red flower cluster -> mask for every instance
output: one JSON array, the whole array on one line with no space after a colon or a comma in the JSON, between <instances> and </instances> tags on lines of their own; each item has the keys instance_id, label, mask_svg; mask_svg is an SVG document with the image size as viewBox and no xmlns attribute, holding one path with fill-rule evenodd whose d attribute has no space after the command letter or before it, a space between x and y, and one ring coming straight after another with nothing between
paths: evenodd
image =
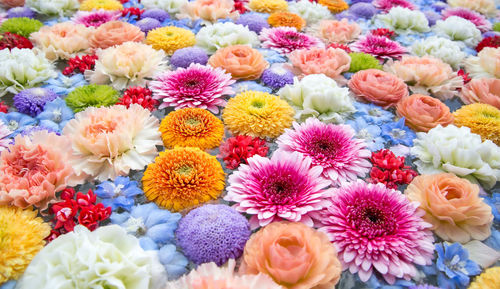
<instances>
[{"instance_id":1,"label":"red flower cluster","mask_svg":"<svg viewBox=\"0 0 500 289\"><path fill-rule=\"evenodd\" d=\"M220 147L220 153L219 158L223 159L225 164L228 169L235 169L242 163L247 163L247 159L255 155L259 155L265 157L269 151L269 147L267 146L265 141L257 137L255 138L248 136L239 135L239 136L228 138Z\"/></svg>"},{"instance_id":2,"label":"red flower cluster","mask_svg":"<svg viewBox=\"0 0 500 289\"><path fill-rule=\"evenodd\" d=\"M7 47L10 51L10 49L15 48L24 49L22 48L32 49L33 45L29 39L20 35L8 32L6 32L0 36L0 50L6 49Z\"/></svg>"},{"instance_id":3,"label":"red flower cluster","mask_svg":"<svg viewBox=\"0 0 500 289\"><path fill-rule=\"evenodd\" d=\"M347 52L348 53L352 52L350 48L346 45L339 43L332 43L328 45L327 48L339 48Z\"/></svg>"},{"instance_id":4,"label":"red flower cluster","mask_svg":"<svg viewBox=\"0 0 500 289\"><path fill-rule=\"evenodd\" d=\"M495 36L487 37L482 40L476 47L476 51L479 52L486 47L491 47L496 48L500 47L500 36L496 35Z\"/></svg>"},{"instance_id":5,"label":"red flower cluster","mask_svg":"<svg viewBox=\"0 0 500 289\"><path fill-rule=\"evenodd\" d=\"M457 73L457 75L462 77L464 81L464 84L466 84L471 81L471 77L470 79L468 72L467 74L463 69L459 69Z\"/></svg>"},{"instance_id":6,"label":"red flower cluster","mask_svg":"<svg viewBox=\"0 0 500 289\"><path fill-rule=\"evenodd\" d=\"M129 87L124 93L124 94L117 103L119 105L124 105L128 108L132 104L138 104L147 109L151 111L154 111L159 103L159 101L152 98L152 91L147 88L141 87Z\"/></svg>"},{"instance_id":7,"label":"red flower cluster","mask_svg":"<svg viewBox=\"0 0 500 289\"><path fill-rule=\"evenodd\" d=\"M405 157L397 157L391 150L384 149L377 152L373 152L370 160L371 160L373 166L370 172L370 177L369 181L372 183L383 183L387 187L393 189L397 189L398 185L409 184L418 174L409 166L405 166Z\"/></svg>"},{"instance_id":8,"label":"red flower cluster","mask_svg":"<svg viewBox=\"0 0 500 289\"><path fill-rule=\"evenodd\" d=\"M2 101L1 103L0 101L0 112L6 113L8 112L9 106Z\"/></svg>"},{"instance_id":9,"label":"red flower cluster","mask_svg":"<svg viewBox=\"0 0 500 289\"><path fill-rule=\"evenodd\" d=\"M144 11L139 8L135 7L131 7L127 8L124 8L122 11L122 17L131 16L137 16L137 20L139 20L141 16Z\"/></svg>"},{"instance_id":10,"label":"red flower cluster","mask_svg":"<svg viewBox=\"0 0 500 289\"><path fill-rule=\"evenodd\" d=\"M234 10L232 11L237 11L241 14L245 13L247 10L247 8L245 7L248 2L248 0L235 0L234 3Z\"/></svg>"},{"instance_id":11,"label":"red flower cluster","mask_svg":"<svg viewBox=\"0 0 500 289\"><path fill-rule=\"evenodd\" d=\"M382 36L386 37L390 39L395 35L395 32L389 29L385 28L378 28L370 31L370 34L377 36Z\"/></svg>"},{"instance_id":12,"label":"red flower cluster","mask_svg":"<svg viewBox=\"0 0 500 289\"><path fill-rule=\"evenodd\" d=\"M67 67L63 70L63 74L65 75L69 75L76 72L77 74L79 70L79 73L84 73L87 70L93 69L95 64L95 62L98 58L98 56L96 55L85 55L81 57L79 56L69 59L68 63L68 67Z\"/></svg>"},{"instance_id":13,"label":"red flower cluster","mask_svg":"<svg viewBox=\"0 0 500 289\"><path fill-rule=\"evenodd\" d=\"M87 194L85 194L78 192L75 199L75 191L72 187L64 190L61 194L61 199L63 200L52 205L49 212L54 215L52 221L55 225L51 233L47 238L49 242L61 235L72 231L77 224L83 225L93 232L99 225L99 223L109 218L112 212L111 207L106 207L101 203L96 204L96 196L90 189Z\"/></svg>"}]
</instances>

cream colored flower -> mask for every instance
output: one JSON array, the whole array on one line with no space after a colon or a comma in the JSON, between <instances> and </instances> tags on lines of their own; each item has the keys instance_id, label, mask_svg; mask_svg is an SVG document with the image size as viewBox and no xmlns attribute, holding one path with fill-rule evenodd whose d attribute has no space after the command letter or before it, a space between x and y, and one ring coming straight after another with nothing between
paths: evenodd
<instances>
[{"instance_id":1,"label":"cream colored flower","mask_svg":"<svg viewBox=\"0 0 500 289\"><path fill-rule=\"evenodd\" d=\"M249 45L255 47L259 44L259 41L256 33L250 30L245 26L235 24L231 22L226 22L224 23L218 23L204 27L196 34L196 45L207 50L207 52L211 54L215 53L218 49L227 47L233 45Z\"/></svg>"},{"instance_id":2,"label":"cream colored flower","mask_svg":"<svg viewBox=\"0 0 500 289\"><path fill-rule=\"evenodd\" d=\"M43 0L26 0L24 4L34 10L40 14L47 15L53 15L66 16L70 15L74 12L79 8L80 4L78 0L49 0L51 1Z\"/></svg>"},{"instance_id":3,"label":"cream colored flower","mask_svg":"<svg viewBox=\"0 0 500 289\"><path fill-rule=\"evenodd\" d=\"M187 1L189 0L142 0L141 3L146 9L152 9L157 8L165 10L171 14L175 14L179 12L181 7L189 2Z\"/></svg>"},{"instance_id":4,"label":"cream colored flower","mask_svg":"<svg viewBox=\"0 0 500 289\"><path fill-rule=\"evenodd\" d=\"M465 62L466 71L474 78L500 78L500 48L486 47L479 52L477 56L472 56L466 59Z\"/></svg>"},{"instance_id":5,"label":"cream colored flower","mask_svg":"<svg viewBox=\"0 0 500 289\"><path fill-rule=\"evenodd\" d=\"M421 57L426 55L441 59L443 62L447 63L456 69L459 67L467 55L467 54L463 52L459 44L446 38L434 36L422 39L414 43L411 47L411 52L416 55Z\"/></svg>"},{"instance_id":6,"label":"cream colored flower","mask_svg":"<svg viewBox=\"0 0 500 289\"><path fill-rule=\"evenodd\" d=\"M421 11L415 10L411 10L407 8L397 6L392 8L388 13L384 14L379 14L377 17L388 27L400 34L415 33L419 33L426 32L430 30L427 18Z\"/></svg>"},{"instance_id":7,"label":"cream colored flower","mask_svg":"<svg viewBox=\"0 0 500 289\"><path fill-rule=\"evenodd\" d=\"M471 22L463 18L456 16L451 16L444 20L438 20L433 28L434 32L439 36L461 43L470 47L474 47L482 40L481 31Z\"/></svg>"}]
</instances>

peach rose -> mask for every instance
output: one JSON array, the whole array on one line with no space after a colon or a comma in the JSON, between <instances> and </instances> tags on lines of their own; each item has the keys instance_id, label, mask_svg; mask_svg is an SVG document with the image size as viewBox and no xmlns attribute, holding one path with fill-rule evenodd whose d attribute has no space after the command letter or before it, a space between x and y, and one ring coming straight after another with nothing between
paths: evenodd
<instances>
[{"instance_id":1,"label":"peach rose","mask_svg":"<svg viewBox=\"0 0 500 289\"><path fill-rule=\"evenodd\" d=\"M438 99L430 96L418 94L412 94L414 95L407 96L397 103L396 108L397 115L400 117L405 117L405 124L415 131L422 132L427 132L438 125L446 126L449 124L453 123L453 116L450 112L449 107Z\"/></svg>"},{"instance_id":2,"label":"peach rose","mask_svg":"<svg viewBox=\"0 0 500 289\"><path fill-rule=\"evenodd\" d=\"M354 23L349 23L345 18L340 21L336 20L322 20L311 29L311 32L316 36L321 39L326 43L347 43L352 41L356 39L360 34L362 30L358 24Z\"/></svg>"},{"instance_id":3,"label":"peach rose","mask_svg":"<svg viewBox=\"0 0 500 289\"><path fill-rule=\"evenodd\" d=\"M126 22L118 21L110 21L103 24L97 28L89 40L92 48L100 48L104 49L112 46L119 45L126 42L141 42L145 40L145 35L137 26L130 24Z\"/></svg>"},{"instance_id":4,"label":"peach rose","mask_svg":"<svg viewBox=\"0 0 500 289\"><path fill-rule=\"evenodd\" d=\"M339 281L342 268L335 249L325 234L317 231L301 223L274 222L268 225L253 235L247 243L244 250L243 263L241 271L247 274L254 274L263 273L272 277L275 282L287 288L294 289L308 289L331 288Z\"/></svg>"},{"instance_id":5,"label":"peach rose","mask_svg":"<svg viewBox=\"0 0 500 289\"><path fill-rule=\"evenodd\" d=\"M258 50L252 48L246 45L234 45L220 49L213 55L209 58L208 64L215 68L220 67L224 69L231 74L234 79L253 80L258 79L262 73L269 65L269 64Z\"/></svg>"},{"instance_id":6,"label":"peach rose","mask_svg":"<svg viewBox=\"0 0 500 289\"><path fill-rule=\"evenodd\" d=\"M336 78L342 73L349 70L351 58L344 50L337 48L330 48L326 49L317 47L311 47L313 48L296 50L289 54L289 58L295 68L301 73L306 75L313 74L324 74L331 78Z\"/></svg>"},{"instance_id":7,"label":"peach rose","mask_svg":"<svg viewBox=\"0 0 500 289\"><path fill-rule=\"evenodd\" d=\"M466 243L472 239L483 240L490 236L490 229L493 219L491 208L479 196L479 186L472 183L466 179L461 178L449 173L441 173L434 175L422 175L415 178L405 191L406 196L412 201L420 202L420 206L425 212L424 220L432 224L434 232L441 238L446 241Z\"/></svg>"},{"instance_id":8,"label":"peach rose","mask_svg":"<svg viewBox=\"0 0 500 289\"><path fill-rule=\"evenodd\" d=\"M25 5L25 0L0 0L0 4L4 5L5 6L10 8L15 7L21 7Z\"/></svg>"},{"instance_id":9,"label":"peach rose","mask_svg":"<svg viewBox=\"0 0 500 289\"><path fill-rule=\"evenodd\" d=\"M460 97L463 102L467 104L478 103L476 102L489 104L496 107L496 108L500 109L500 79L495 79L474 79L465 86L461 93Z\"/></svg>"},{"instance_id":10,"label":"peach rose","mask_svg":"<svg viewBox=\"0 0 500 289\"><path fill-rule=\"evenodd\" d=\"M234 0L197 0L195 1L186 3L181 7L180 12L177 16L180 19L185 18L189 18L193 20L201 19L206 22L211 23L215 22L219 19L228 18L235 18L239 15L238 12L231 12L234 8Z\"/></svg>"},{"instance_id":11,"label":"peach rose","mask_svg":"<svg viewBox=\"0 0 500 289\"><path fill-rule=\"evenodd\" d=\"M355 73L348 82L348 86L359 99L387 108L395 105L401 99L409 94L407 85L399 78L389 73L375 69L367 69Z\"/></svg>"}]
</instances>

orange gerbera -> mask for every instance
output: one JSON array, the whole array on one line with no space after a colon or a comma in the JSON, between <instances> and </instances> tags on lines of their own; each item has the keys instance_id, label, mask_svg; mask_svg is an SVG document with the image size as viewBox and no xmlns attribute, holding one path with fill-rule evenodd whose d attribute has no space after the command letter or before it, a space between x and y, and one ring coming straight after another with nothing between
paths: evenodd
<instances>
[{"instance_id":1,"label":"orange gerbera","mask_svg":"<svg viewBox=\"0 0 500 289\"><path fill-rule=\"evenodd\" d=\"M341 0L319 0L318 3L322 5L327 7L332 13L339 13L345 10L349 9L349 6L345 1Z\"/></svg>"},{"instance_id":2,"label":"orange gerbera","mask_svg":"<svg viewBox=\"0 0 500 289\"><path fill-rule=\"evenodd\" d=\"M170 113L161 121L160 129L165 147L172 148L177 146L184 147L197 147L203 150L212 149L219 146L224 135L224 126L221 120L208 111L200 108L184 108Z\"/></svg>"},{"instance_id":3,"label":"orange gerbera","mask_svg":"<svg viewBox=\"0 0 500 289\"><path fill-rule=\"evenodd\" d=\"M303 18L296 14L289 12L275 12L270 15L267 20L269 24L273 27L278 27L282 26L293 27L300 31L306 25L306 21Z\"/></svg>"},{"instance_id":4,"label":"orange gerbera","mask_svg":"<svg viewBox=\"0 0 500 289\"><path fill-rule=\"evenodd\" d=\"M186 147L186 148L176 147L178 148L161 152L154 162L148 166L142 179L143 189L147 198L158 205L173 211L180 211L197 205L219 197L225 185L225 176L221 165L216 158L197 148Z\"/></svg>"}]
</instances>

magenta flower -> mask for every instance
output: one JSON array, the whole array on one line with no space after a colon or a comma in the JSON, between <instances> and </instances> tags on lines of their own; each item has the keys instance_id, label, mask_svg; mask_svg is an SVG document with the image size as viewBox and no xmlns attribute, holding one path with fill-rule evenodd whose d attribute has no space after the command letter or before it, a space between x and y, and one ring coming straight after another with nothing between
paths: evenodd
<instances>
[{"instance_id":1,"label":"magenta flower","mask_svg":"<svg viewBox=\"0 0 500 289\"><path fill-rule=\"evenodd\" d=\"M230 74L226 74L223 69L193 63L188 67L166 72L150 83L150 87L153 92L153 98L163 102L158 108L173 107L176 109L191 107L206 109L216 114L219 112L219 106L224 106L227 102L221 97L225 95L233 94L234 92L230 85L234 83Z\"/></svg>"},{"instance_id":2,"label":"magenta flower","mask_svg":"<svg viewBox=\"0 0 500 289\"><path fill-rule=\"evenodd\" d=\"M73 16L71 20L76 24L82 24L88 27L98 27L103 24L107 22L119 19L121 15L121 11L111 11L100 9L101 10L87 11L79 11Z\"/></svg>"},{"instance_id":3,"label":"magenta flower","mask_svg":"<svg viewBox=\"0 0 500 289\"><path fill-rule=\"evenodd\" d=\"M411 10L415 10L417 8L412 3L406 0L375 0L374 2L373 0L373 5L377 8L386 12L390 11L393 7L400 7L407 8Z\"/></svg>"},{"instance_id":4,"label":"magenta flower","mask_svg":"<svg viewBox=\"0 0 500 289\"><path fill-rule=\"evenodd\" d=\"M491 22L487 20L484 16L477 12L465 8L459 7L454 8L448 8L442 12L443 19L447 19L448 17L455 16L463 18L475 24L478 29L483 33L491 30L492 26Z\"/></svg>"},{"instance_id":5,"label":"magenta flower","mask_svg":"<svg viewBox=\"0 0 500 289\"><path fill-rule=\"evenodd\" d=\"M271 159L256 155L248 159L248 165L242 164L229 178L228 193L224 200L237 203L233 207L238 211L252 215L250 222L252 229L265 226L274 221L286 220L294 222L301 222L309 226L313 226L311 215L324 207L326 194L331 190L324 189L332 183L320 177L323 169L318 166L311 167L312 160L296 152L290 153L276 151Z\"/></svg>"},{"instance_id":6,"label":"magenta flower","mask_svg":"<svg viewBox=\"0 0 500 289\"><path fill-rule=\"evenodd\" d=\"M305 49L313 47L324 47L324 45L319 39L297 31L296 28L290 27L278 27L274 28L263 28L258 38L262 41L262 48L267 48L275 50L283 54L287 54L295 50L300 49Z\"/></svg>"},{"instance_id":7,"label":"magenta flower","mask_svg":"<svg viewBox=\"0 0 500 289\"><path fill-rule=\"evenodd\" d=\"M401 45L397 42L392 40L387 37L368 34L353 44L351 47L354 51L359 52L370 54L380 60L395 58L396 59L400 59L405 52L406 54L406 48Z\"/></svg>"},{"instance_id":8,"label":"magenta flower","mask_svg":"<svg viewBox=\"0 0 500 289\"><path fill-rule=\"evenodd\" d=\"M356 180L358 176L363 177L369 171L371 164L368 159L371 155L363 140L353 138L355 134L354 130L350 126L329 124L324 123L315 118L308 118L303 124L293 123L294 129L286 129L284 134L279 137L277 141L280 150L288 152L298 152L312 159L312 165L317 166L321 166L323 170L322 176L327 179L330 179L334 185L339 185L344 182Z\"/></svg>"},{"instance_id":9,"label":"magenta flower","mask_svg":"<svg viewBox=\"0 0 500 289\"><path fill-rule=\"evenodd\" d=\"M319 220L322 226L319 230L327 234L337 249L340 260L344 269L349 269L351 273L357 273L363 282L368 281L374 271L380 273L389 284L394 284L396 278L403 278L408 280L418 274L415 265L430 265L434 250L432 233L430 230L431 224L425 222L421 217L424 213L418 209L418 203L412 203L404 195L398 191L386 188L383 184L368 184L362 181L357 181L346 185L336 190L329 199L330 203L319 213Z\"/></svg>"}]
</instances>

